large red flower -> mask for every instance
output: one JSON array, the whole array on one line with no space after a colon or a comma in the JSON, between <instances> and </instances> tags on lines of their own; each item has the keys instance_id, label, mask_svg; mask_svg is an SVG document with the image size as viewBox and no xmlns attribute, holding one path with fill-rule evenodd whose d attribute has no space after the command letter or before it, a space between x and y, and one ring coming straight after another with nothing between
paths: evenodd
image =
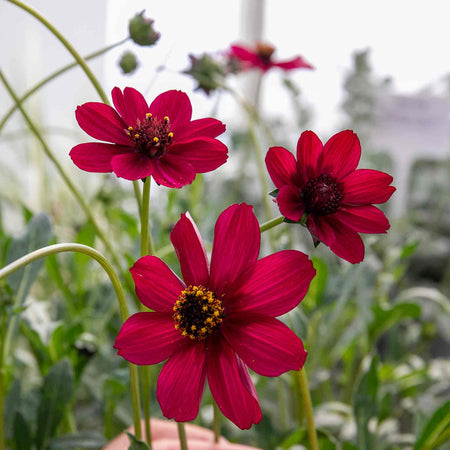
<instances>
[{"instance_id":1,"label":"large red flower","mask_svg":"<svg viewBox=\"0 0 450 450\"><path fill-rule=\"evenodd\" d=\"M312 69L315 68L311 65L300 56L284 61L277 61L272 57L276 49L272 45L260 42L256 42L255 48L251 48L239 45L232 45L230 48L230 56L239 60L242 64L242 69L258 68L264 72L274 67L278 67L286 71L302 68Z\"/></svg>"},{"instance_id":2,"label":"large red flower","mask_svg":"<svg viewBox=\"0 0 450 450\"><path fill-rule=\"evenodd\" d=\"M157 385L157 397L164 415L181 422L193 420L197 416L206 380L212 394L223 414L243 430L262 419L256 392L247 367L264 376L277 376L289 370L298 370L303 366L306 356L301 340L286 326L275 317L286 313L298 305L306 293L316 272L305 254L292 250L281 251L258 260L260 245L260 233L258 223L251 206L244 204L235 204L224 211L217 220L210 265L198 229L188 214L183 214L175 226L170 237L179 259L183 281L176 276L163 261L154 256L146 256L138 260L130 270L136 286L136 293L142 303L153 311L134 314L123 325L114 345L120 355L134 364L145 365L155 364L168 359L161 371Z\"/></svg>"},{"instance_id":3,"label":"large red flower","mask_svg":"<svg viewBox=\"0 0 450 450\"><path fill-rule=\"evenodd\" d=\"M352 263L360 263L364 257L364 245L358 233L385 233L390 225L383 212L372 205L386 202L396 189L390 184L394 178L380 171L365 169L356 169L360 160L361 148L358 136L349 129L336 134L323 146L316 134L311 131L302 132L297 144L297 161L292 153L282 147L271 147L266 156L266 165L273 182L279 191L276 198L281 214L292 221L305 223L316 242L320 241L327 245L338 256Z\"/></svg>"},{"instance_id":4,"label":"large red flower","mask_svg":"<svg viewBox=\"0 0 450 450\"><path fill-rule=\"evenodd\" d=\"M89 172L114 172L117 176L130 180L139 180L151 175L157 183L168 187L179 188L192 182L197 174L212 171L227 161L227 146L214 138L225 132L225 125L216 119L208 118L191 121L192 109L189 98L184 92L173 90L161 94L148 106L143 96L137 90L127 87L123 92L117 87L112 90L112 97L116 110L106 104L94 102L86 103L76 109L76 118L81 128L92 137L110 143L85 143L75 146L70 153L73 162L80 168Z\"/></svg>"}]
</instances>

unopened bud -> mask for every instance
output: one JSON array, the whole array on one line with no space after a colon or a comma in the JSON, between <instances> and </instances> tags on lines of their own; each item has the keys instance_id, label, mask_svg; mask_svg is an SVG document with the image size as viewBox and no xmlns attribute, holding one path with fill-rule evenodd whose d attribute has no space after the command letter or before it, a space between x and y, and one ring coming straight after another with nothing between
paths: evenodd
<instances>
[{"instance_id":1,"label":"unopened bud","mask_svg":"<svg viewBox=\"0 0 450 450\"><path fill-rule=\"evenodd\" d=\"M138 65L138 61L134 53L130 51L126 51L121 57L120 62L119 60L119 65L122 70L123 74L129 74L133 73L136 69Z\"/></svg>"},{"instance_id":2,"label":"unopened bud","mask_svg":"<svg viewBox=\"0 0 450 450\"><path fill-rule=\"evenodd\" d=\"M160 33L155 31L153 28L154 19L150 19L144 18L144 11L137 14L130 20L129 25L129 34L132 40L137 44L143 46L152 46L157 42L160 37Z\"/></svg>"}]
</instances>

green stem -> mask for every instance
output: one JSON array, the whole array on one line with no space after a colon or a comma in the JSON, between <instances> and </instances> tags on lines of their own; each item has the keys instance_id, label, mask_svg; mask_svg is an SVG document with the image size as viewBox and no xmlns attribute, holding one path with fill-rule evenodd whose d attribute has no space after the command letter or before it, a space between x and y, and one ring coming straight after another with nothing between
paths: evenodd
<instances>
[{"instance_id":1,"label":"green stem","mask_svg":"<svg viewBox=\"0 0 450 450\"><path fill-rule=\"evenodd\" d=\"M64 243L60 244L56 244L45 247L32 252L20 258L1 269L0 270L0 280L8 276L16 271L41 258L54 254L64 252L76 252L88 255L100 264L107 274L112 284L118 300L122 321L125 321L129 315L128 309L123 289L118 276L114 269L107 259L98 251L88 246L75 243ZM141 430L139 395L139 385L136 367L130 363L129 366L133 408L135 431L136 436L139 440L142 434ZM3 349L3 358L1 363L3 368L12 342L5 342ZM0 399L3 398L3 393L0 393Z\"/></svg>"},{"instance_id":2,"label":"green stem","mask_svg":"<svg viewBox=\"0 0 450 450\"><path fill-rule=\"evenodd\" d=\"M101 239L109 253L113 259L114 263L119 267L125 281L129 283L128 275L121 267L120 259L103 232L100 228L90 208L86 202L83 196L72 181L47 144L39 130L21 104L17 95L0 69L0 78L22 114L30 129L40 143L45 153L55 166L61 177L80 205L87 217L92 223L99 238ZM133 291L132 286L130 291Z\"/></svg>"},{"instance_id":3,"label":"green stem","mask_svg":"<svg viewBox=\"0 0 450 450\"><path fill-rule=\"evenodd\" d=\"M218 443L220 438L220 411L216 402L213 400L213 421L214 441L216 443Z\"/></svg>"},{"instance_id":4,"label":"green stem","mask_svg":"<svg viewBox=\"0 0 450 450\"><path fill-rule=\"evenodd\" d=\"M311 450L319 450L319 447L314 422L314 418L311 398L310 394L305 370L305 367L298 372L298 379L306 420L308 436Z\"/></svg>"},{"instance_id":5,"label":"green stem","mask_svg":"<svg viewBox=\"0 0 450 450\"><path fill-rule=\"evenodd\" d=\"M183 422L177 422L178 433L179 437L180 445L180 450L188 450L187 442L184 424Z\"/></svg>"},{"instance_id":6,"label":"green stem","mask_svg":"<svg viewBox=\"0 0 450 450\"><path fill-rule=\"evenodd\" d=\"M50 82L71 69L78 66L78 62L73 62L52 73L35 85L19 98L19 103L22 103L35 93L41 88ZM128 37L122 40L90 54L84 57L84 60L87 61L95 58L121 45L131 38ZM6 123L13 114L18 108L17 104L14 104L8 111L0 122L0 131L2 130Z\"/></svg>"},{"instance_id":7,"label":"green stem","mask_svg":"<svg viewBox=\"0 0 450 450\"><path fill-rule=\"evenodd\" d=\"M29 13L44 25L64 46L75 59L87 76L98 93L104 103L109 104L108 99L99 82L87 65L85 61L60 32L47 20L38 12L29 6L18 0L7 0Z\"/></svg>"},{"instance_id":8,"label":"green stem","mask_svg":"<svg viewBox=\"0 0 450 450\"><path fill-rule=\"evenodd\" d=\"M6 334L6 312L3 308L0 312L1 315L0 320L1 320L0 327L0 450L5 450L5 432L4 428L5 418L4 403L6 394L5 377L5 372L6 368L4 355L5 355L4 349Z\"/></svg>"},{"instance_id":9,"label":"green stem","mask_svg":"<svg viewBox=\"0 0 450 450\"><path fill-rule=\"evenodd\" d=\"M139 217L142 217L142 201L140 189L138 180L134 180L136 181L133 181L133 186L135 197L137 202L138 210Z\"/></svg>"},{"instance_id":10,"label":"green stem","mask_svg":"<svg viewBox=\"0 0 450 450\"><path fill-rule=\"evenodd\" d=\"M272 219L268 221L261 225L260 226L260 231L261 233L266 231L284 222L284 218L283 216L279 216L279 217Z\"/></svg>"},{"instance_id":11,"label":"green stem","mask_svg":"<svg viewBox=\"0 0 450 450\"><path fill-rule=\"evenodd\" d=\"M141 213L141 257L153 252L153 246L148 244L151 243L149 225L149 207L150 197L151 177L149 176L144 180L143 187ZM151 375L149 365L140 367L142 387L142 394L144 418L146 441L150 448L152 447L151 431L150 424L150 416L151 418L150 409L151 396L150 387L150 379ZM142 306L142 311L146 308Z\"/></svg>"}]
</instances>

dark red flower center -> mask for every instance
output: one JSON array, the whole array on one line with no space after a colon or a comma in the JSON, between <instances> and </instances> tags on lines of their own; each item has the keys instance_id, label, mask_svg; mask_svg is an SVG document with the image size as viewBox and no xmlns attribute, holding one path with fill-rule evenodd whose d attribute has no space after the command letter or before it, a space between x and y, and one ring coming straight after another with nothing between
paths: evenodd
<instances>
[{"instance_id":1,"label":"dark red flower center","mask_svg":"<svg viewBox=\"0 0 450 450\"><path fill-rule=\"evenodd\" d=\"M343 197L342 186L335 178L327 174L323 174L318 177L308 181L302 193L306 212L309 213L320 216L332 214L336 212Z\"/></svg>"},{"instance_id":2,"label":"dark red flower center","mask_svg":"<svg viewBox=\"0 0 450 450\"><path fill-rule=\"evenodd\" d=\"M271 58L276 48L269 44L259 42L257 43L256 44L256 52L259 57L262 61L266 63L270 63L271 62Z\"/></svg>"},{"instance_id":3,"label":"dark red flower center","mask_svg":"<svg viewBox=\"0 0 450 450\"><path fill-rule=\"evenodd\" d=\"M221 299L217 298L216 294L200 284L199 286L190 286L181 292L173 308L173 318L175 323L175 327L183 336L187 336L191 339L199 341L206 339L223 320L224 312Z\"/></svg>"},{"instance_id":4,"label":"dark red flower center","mask_svg":"<svg viewBox=\"0 0 450 450\"><path fill-rule=\"evenodd\" d=\"M153 117L151 113L147 113L146 118L142 121L138 119L136 123L135 127L128 127L127 134L129 135L134 147L136 151L149 157L150 158L156 158L161 157L172 140L173 134L170 130L170 124L169 117L165 116L162 120L155 117Z\"/></svg>"}]
</instances>

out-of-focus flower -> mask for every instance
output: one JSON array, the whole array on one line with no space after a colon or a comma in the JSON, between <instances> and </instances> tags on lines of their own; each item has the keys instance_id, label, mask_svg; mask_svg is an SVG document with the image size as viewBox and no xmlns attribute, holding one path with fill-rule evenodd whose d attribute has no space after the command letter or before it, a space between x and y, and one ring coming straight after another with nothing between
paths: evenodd
<instances>
[{"instance_id":1,"label":"out-of-focus flower","mask_svg":"<svg viewBox=\"0 0 450 450\"><path fill-rule=\"evenodd\" d=\"M129 34L132 40L137 44L143 46L152 46L158 41L160 37L160 33L155 31L153 28L154 19L149 19L144 17L144 11L135 15L129 22Z\"/></svg>"},{"instance_id":2,"label":"out-of-focus flower","mask_svg":"<svg viewBox=\"0 0 450 450\"><path fill-rule=\"evenodd\" d=\"M223 143L214 138L225 131L225 125L218 120L211 118L198 119L191 121L192 111L190 100L184 92L173 90L161 94L148 106L143 96L137 90L127 87L123 92L117 87L112 90L112 98L116 109L106 104L94 102L86 103L76 109L76 118L81 128L92 137L109 143L85 143L75 146L70 153L72 160L80 169L90 172L114 172L117 176L130 180L136 180L152 176L158 184L174 188L179 188L192 182L197 174L214 170L226 162L228 150Z\"/></svg>"},{"instance_id":3,"label":"out-of-focus flower","mask_svg":"<svg viewBox=\"0 0 450 450\"><path fill-rule=\"evenodd\" d=\"M156 364L168 359L160 373L157 385L157 397L164 415L181 422L193 420L197 416L206 380L213 396L224 415L242 429L247 429L261 420L261 412L256 392L247 367L264 376L277 376L289 370L298 370L303 366L306 356L301 340L276 317L286 313L297 306L303 298L316 272L306 254L293 250L281 251L258 260L260 245L260 233L258 223L251 206L244 204L235 204L225 210L217 219L210 265L198 229L188 214L182 214L170 236L179 260L184 281L177 277L163 261L153 256L146 256L138 260L130 270L136 286L136 293L141 302L153 311L136 313L126 320L119 333L114 346L126 360L139 365Z\"/></svg>"},{"instance_id":4,"label":"out-of-focus flower","mask_svg":"<svg viewBox=\"0 0 450 450\"><path fill-rule=\"evenodd\" d=\"M286 71L303 68L308 69L313 69L315 68L300 56L284 61L276 61L273 56L276 48L267 43L257 42L254 48L252 48L240 45L233 45L230 47L229 56L231 60L238 60L241 64L241 70L245 70L257 68L265 72L274 67L278 67Z\"/></svg>"},{"instance_id":5,"label":"out-of-focus flower","mask_svg":"<svg viewBox=\"0 0 450 450\"><path fill-rule=\"evenodd\" d=\"M123 73L125 74L129 74L133 73L136 69L138 65L138 61L136 55L132 52L130 51L126 51L121 57L119 62L119 66L121 67Z\"/></svg>"},{"instance_id":6,"label":"out-of-focus flower","mask_svg":"<svg viewBox=\"0 0 450 450\"><path fill-rule=\"evenodd\" d=\"M396 189L390 185L393 180L391 176L380 171L367 169L356 169L360 160L361 148L358 136L349 129L336 134L323 146L316 134L311 131L304 131L297 142L297 161L292 153L282 147L273 147L269 149L266 158L267 169L278 191L276 198L281 214L288 219L305 224L312 235L315 243L323 242L338 256L352 263L360 263L364 257L364 245L358 233L386 233L390 225L383 212L372 205L386 202Z\"/></svg>"},{"instance_id":7,"label":"out-of-focus flower","mask_svg":"<svg viewBox=\"0 0 450 450\"><path fill-rule=\"evenodd\" d=\"M223 86L226 75L223 64L208 54L204 53L201 57L197 57L191 54L189 55L190 63L190 67L183 72L193 77L198 83L196 90L203 90L208 95L214 90Z\"/></svg>"}]
</instances>

